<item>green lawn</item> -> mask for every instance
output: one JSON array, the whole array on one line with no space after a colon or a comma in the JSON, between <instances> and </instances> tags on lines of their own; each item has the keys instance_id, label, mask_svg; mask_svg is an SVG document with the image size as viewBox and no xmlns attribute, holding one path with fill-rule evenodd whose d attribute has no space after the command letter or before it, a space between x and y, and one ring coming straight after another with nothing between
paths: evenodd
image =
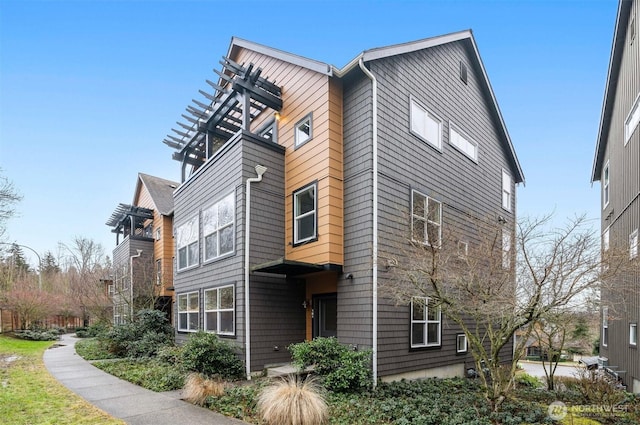
<instances>
[{"instance_id":1,"label":"green lawn","mask_svg":"<svg viewBox=\"0 0 640 425\"><path fill-rule=\"evenodd\" d=\"M18 425L56 425L75 424L98 425L105 424L109 425L124 424L124 422L113 418L104 412L91 405L59 383L49 374L44 365L42 359L43 353L54 342L48 341L27 341L0 335L0 422Z\"/></svg>"}]
</instances>

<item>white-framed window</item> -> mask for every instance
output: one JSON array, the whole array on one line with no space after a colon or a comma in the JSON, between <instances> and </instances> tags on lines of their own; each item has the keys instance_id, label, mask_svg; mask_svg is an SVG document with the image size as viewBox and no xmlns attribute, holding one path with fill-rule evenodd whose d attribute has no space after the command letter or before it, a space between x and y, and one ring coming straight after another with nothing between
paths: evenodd
<instances>
[{"instance_id":1,"label":"white-framed window","mask_svg":"<svg viewBox=\"0 0 640 425\"><path fill-rule=\"evenodd\" d=\"M426 297L413 297L411 301L411 347L416 348L436 346L440 346L442 324L440 307L436 305L434 301Z\"/></svg>"},{"instance_id":2,"label":"white-framed window","mask_svg":"<svg viewBox=\"0 0 640 425\"><path fill-rule=\"evenodd\" d=\"M161 228L157 228L155 234L155 239L156 241L160 241L161 237Z\"/></svg>"},{"instance_id":3,"label":"white-framed window","mask_svg":"<svg viewBox=\"0 0 640 425\"><path fill-rule=\"evenodd\" d=\"M199 326L199 291L180 294L177 295L178 317L178 330L180 331L193 332L198 330Z\"/></svg>"},{"instance_id":4,"label":"white-framed window","mask_svg":"<svg viewBox=\"0 0 640 425\"><path fill-rule=\"evenodd\" d=\"M466 334L458 334L456 337L456 352L459 353L466 353L468 349L467 344L467 339Z\"/></svg>"},{"instance_id":5,"label":"white-framed window","mask_svg":"<svg viewBox=\"0 0 640 425\"><path fill-rule=\"evenodd\" d=\"M159 259L157 260L156 261L156 283L159 287L162 283L162 261L163 260Z\"/></svg>"},{"instance_id":6,"label":"white-framed window","mask_svg":"<svg viewBox=\"0 0 640 425\"><path fill-rule=\"evenodd\" d=\"M609 161L607 161L603 170L602 182L603 198L603 208L607 207L609 203L610 177L610 172Z\"/></svg>"},{"instance_id":7,"label":"white-framed window","mask_svg":"<svg viewBox=\"0 0 640 425\"><path fill-rule=\"evenodd\" d=\"M313 135L312 126L312 113L310 113L296 124L294 132L295 142L295 147L298 147L312 139Z\"/></svg>"},{"instance_id":8,"label":"white-framed window","mask_svg":"<svg viewBox=\"0 0 640 425\"><path fill-rule=\"evenodd\" d=\"M441 242L442 220L442 203L415 190L412 190L411 208L412 214L411 231L412 239L417 242L436 247L439 247Z\"/></svg>"},{"instance_id":9,"label":"white-framed window","mask_svg":"<svg viewBox=\"0 0 640 425\"><path fill-rule=\"evenodd\" d=\"M420 104L412 97L410 97L410 132L433 146L439 150L442 150L442 120L425 107Z\"/></svg>"},{"instance_id":10,"label":"white-framed window","mask_svg":"<svg viewBox=\"0 0 640 425\"><path fill-rule=\"evenodd\" d=\"M108 294L109 296L113 296L115 291L114 290L114 286L113 284L109 284L108 287Z\"/></svg>"},{"instance_id":11,"label":"white-framed window","mask_svg":"<svg viewBox=\"0 0 640 425\"><path fill-rule=\"evenodd\" d=\"M178 271L198 264L199 257L198 230L198 216L196 216L191 219L177 228L176 233L176 238L178 257Z\"/></svg>"},{"instance_id":12,"label":"white-framed window","mask_svg":"<svg viewBox=\"0 0 640 425\"><path fill-rule=\"evenodd\" d=\"M217 288L204 290L204 326L206 331L213 332L222 335L235 335L235 289L233 285L228 285Z\"/></svg>"},{"instance_id":13,"label":"white-framed window","mask_svg":"<svg viewBox=\"0 0 640 425\"><path fill-rule=\"evenodd\" d=\"M607 227L604 231L602 237L602 241L603 251L608 251L610 246L610 227Z\"/></svg>"},{"instance_id":14,"label":"white-framed window","mask_svg":"<svg viewBox=\"0 0 640 425\"><path fill-rule=\"evenodd\" d=\"M635 259L638 255L638 229L636 229L630 234L629 239L629 253L630 259Z\"/></svg>"},{"instance_id":15,"label":"white-framed window","mask_svg":"<svg viewBox=\"0 0 640 425\"><path fill-rule=\"evenodd\" d=\"M602 309L602 337L601 344L606 347L608 344L608 307L604 306Z\"/></svg>"},{"instance_id":16,"label":"white-framed window","mask_svg":"<svg viewBox=\"0 0 640 425\"><path fill-rule=\"evenodd\" d=\"M503 269L509 269L511 265L511 234L508 230L504 229L502 231L502 265Z\"/></svg>"},{"instance_id":17,"label":"white-framed window","mask_svg":"<svg viewBox=\"0 0 640 425\"><path fill-rule=\"evenodd\" d=\"M211 260L232 253L234 249L235 231L234 233L235 211L235 193L232 192L216 203L202 211L202 222L204 242L204 261Z\"/></svg>"},{"instance_id":18,"label":"white-framed window","mask_svg":"<svg viewBox=\"0 0 640 425\"><path fill-rule=\"evenodd\" d=\"M630 323L629 328L629 344L633 346L637 346L637 323Z\"/></svg>"},{"instance_id":19,"label":"white-framed window","mask_svg":"<svg viewBox=\"0 0 640 425\"><path fill-rule=\"evenodd\" d=\"M508 211L512 211L512 179L510 174L508 174L503 168L502 173L502 208Z\"/></svg>"},{"instance_id":20,"label":"white-framed window","mask_svg":"<svg viewBox=\"0 0 640 425\"><path fill-rule=\"evenodd\" d=\"M258 135L263 138L270 141L277 142L277 120L275 119L263 127L258 131Z\"/></svg>"},{"instance_id":21,"label":"white-framed window","mask_svg":"<svg viewBox=\"0 0 640 425\"><path fill-rule=\"evenodd\" d=\"M459 241L458 244L458 256L461 258L466 258L468 255L468 242L464 241Z\"/></svg>"},{"instance_id":22,"label":"white-framed window","mask_svg":"<svg viewBox=\"0 0 640 425\"><path fill-rule=\"evenodd\" d=\"M294 213L294 244L298 244L312 240L317 239L317 183L313 183L293 193Z\"/></svg>"},{"instance_id":23,"label":"white-framed window","mask_svg":"<svg viewBox=\"0 0 640 425\"><path fill-rule=\"evenodd\" d=\"M636 98L632 107L625 121L624 132L624 145L626 146L635 130L640 122L640 93Z\"/></svg>"},{"instance_id":24,"label":"white-framed window","mask_svg":"<svg viewBox=\"0 0 640 425\"><path fill-rule=\"evenodd\" d=\"M449 142L452 146L471 159L475 162L478 162L478 147L477 143L473 141L456 128L454 124L450 122L449 125Z\"/></svg>"}]
</instances>

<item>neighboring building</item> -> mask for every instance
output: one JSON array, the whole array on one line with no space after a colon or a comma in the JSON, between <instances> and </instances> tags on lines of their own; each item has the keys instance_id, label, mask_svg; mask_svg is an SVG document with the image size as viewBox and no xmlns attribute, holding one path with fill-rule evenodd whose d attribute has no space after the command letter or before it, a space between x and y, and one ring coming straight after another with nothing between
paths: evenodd
<instances>
[{"instance_id":1,"label":"neighboring building","mask_svg":"<svg viewBox=\"0 0 640 425\"><path fill-rule=\"evenodd\" d=\"M129 319L134 311L142 307L153 307L166 313L169 320L172 320L173 286L173 192L179 183L145 174L139 173L132 204L119 204L106 224L112 228L112 232L116 233L116 247L113 251L113 281L108 290L113 299L114 307L113 319L115 324L123 323Z\"/></svg>"},{"instance_id":2,"label":"neighboring building","mask_svg":"<svg viewBox=\"0 0 640 425\"><path fill-rule=\"evenodd\" d=\"M202 328L235 342L244 353L248 374L291 360L286 346L319 336L333 336L357 349L373 349L373 376L385 379L461 375L474 364L459 328L444 319L437 309L395 305L393 301L378 295L378 287L390 278L386 262L377 253L392 250L413 227L414 240L437 244L443 229L456 225L465 214L495 217L512 235L515 224L516 186L524 177L470 30L364 52L341 68L233 37L217 83L209 82L215 93L200 92L209 100L188 107L187 122L164 142L175 149L174 158L182 163L182 183L174 193L176 256L176 340L185 340L189 333ZM412 211L412 220L402 212Z\"/></svg>"},{"instance_id":3,"label":"neighboring building","mask_svg":"<svg viewBox=\"0 0 640 425\"><path fill-rule=\"evenodd\" d=\"M640 225L640 75L639 0L624 0L619 3L602 111L591 179L601 183L601 200L602 210L601 221L603 254L612 249L622 248L628 252L629 267L612 281L612 291L602 290L602 320L600 354L629 389L640 394L640 354L638 346L638 323L640 319L640 268L638 232ZM618 296L624 290L623 300Z\"/></svg>"}]
</instances>

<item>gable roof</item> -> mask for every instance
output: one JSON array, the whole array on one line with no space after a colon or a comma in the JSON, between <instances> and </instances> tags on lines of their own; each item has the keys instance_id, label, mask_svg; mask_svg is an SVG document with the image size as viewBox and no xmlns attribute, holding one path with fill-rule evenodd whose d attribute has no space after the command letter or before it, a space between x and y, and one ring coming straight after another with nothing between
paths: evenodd
<instances>
[{"instance_id":1,"label":"gable roof","mask_svg":"<svg viewBox=\"0 0 640 425\"><path fill-rule=\"evenodd\" d=\"M239 48L245 48L330 76L341 78L357 67L360 60L365 62L413 52L458 41L467 42L471 48L474 60L481 71L485 87L505 141L515 173L514 178L515 183L524 183L524 175L495 96L471 30L465 30L452 33L405 43L370 49L359 54L342 68L338 68L334 66L252 42L235 37L232 38L227 57L231 57L233 52Z\"/></svg>"},{"instance_id":2,"label":"gable roof","mask_svg":"<svg viewBox=\"0 0 640 425\"><path fill-rule=\"evenodd\" d=\"M179 186L179 183L142 173L139 173L134 198L134 205L140 194L140 193L143 184L147 190L154 204L156 209L161 215L168 216L172 214L174 209L173 194L174 190Z\"/></svg>"},{"instance_id":3,"label":"gable roof","mask_svg":"<svg viewBox=\"0 0 640 425\"><path fill-rule=\"evenodd\" d=\"M515 171L514 182L523 184L525 180L523 172L507 129L495 95L491 85L474 38L471 29L461 31L415 41L366 50L356 57L340 70L334 70L334 73L339 76L344 75L357 67L360 60L365 62L413 52L459 41L468 43L473 54L472 57L481 71L486 91L489 96L494 112L505 140L512 164Z\"/></svg>"},{"instance_id":4,"label":"gable roof","mask_svg":"<svg viewBox=\"0 0 640 425\"><path fill-rule=\"evenodd\" d=\"M622 55L624 48L627 28L631 10L632 1L626 0L620 0L618 6L614 34L606 84L601 115L591 176L591 182L599 181L601 176L604 157L608 140L608 135L611 122L616 93L617 84L621 65Z\"/></svg>"}]
</instances>

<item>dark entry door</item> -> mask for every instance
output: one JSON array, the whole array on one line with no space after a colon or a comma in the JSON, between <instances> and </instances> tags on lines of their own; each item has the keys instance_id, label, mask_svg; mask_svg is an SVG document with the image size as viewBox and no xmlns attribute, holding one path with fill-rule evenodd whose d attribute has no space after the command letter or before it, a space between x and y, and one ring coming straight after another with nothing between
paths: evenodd
<instances>
[{"instance_id":1,"label":"dark entry door","mask_svg":"<svg viewBox=\"0 0 640 425\"><path fill-rule=\"evenodd\" d=\"M313 337L337 337L337 294L333 293L329 294L317 295L313 297Z\"/></svg>"}]
</instances>

